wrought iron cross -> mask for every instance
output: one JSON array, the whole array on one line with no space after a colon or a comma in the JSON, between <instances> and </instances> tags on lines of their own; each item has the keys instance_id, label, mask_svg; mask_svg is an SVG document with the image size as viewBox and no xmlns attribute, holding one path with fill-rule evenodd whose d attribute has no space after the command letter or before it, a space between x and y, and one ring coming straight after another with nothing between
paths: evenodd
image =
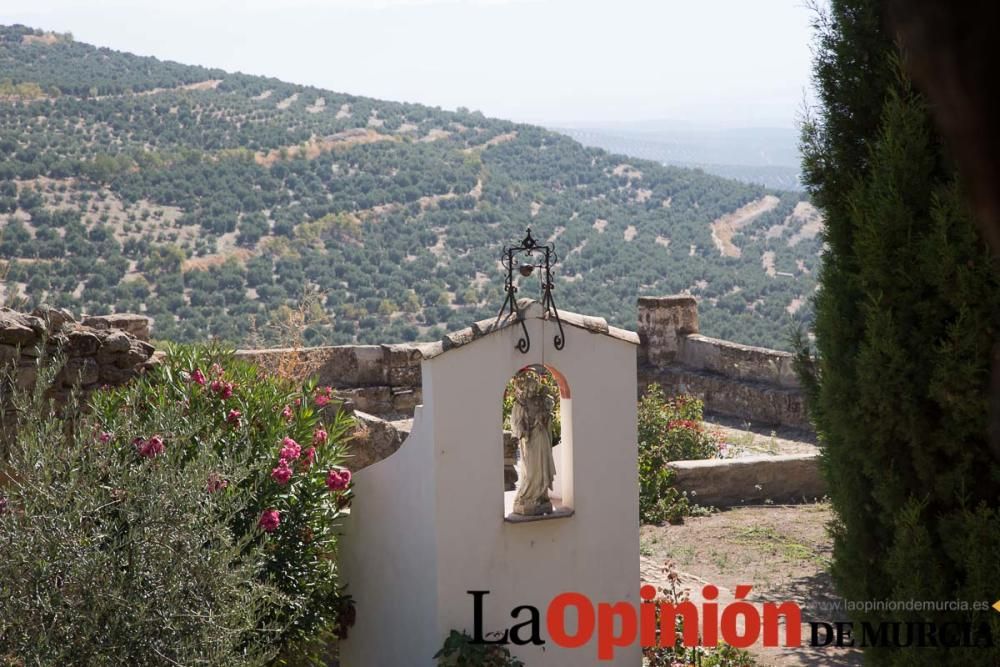
<instances>
[{"instance_id":1,"label":"wrought iron cross","mask_svg":"<svg viewBox=\"0 0 1000 667\"><path fill-rule=\"evenodd\" d=\"M559 261L552 244L539 245L533 238L529 227L524 238L518 246L506 246L501 257L501 263L506 269L505 288L506 298L498 313L494 326L498 325L504 315L518 317L523 333L516 346L523 354L530 350L530 337L524 321L517 312L516 293L518 289L514 281L515 268L521 276L527 278L537 269L544 271L541 277L543 295L542 304L545 315L551 315L558 325L559 332L554 337L553 341L555 349L562 350L565 344L564 332L552 294L554 287L552 276L552 265Z\"/></svg>"}]
</instances>

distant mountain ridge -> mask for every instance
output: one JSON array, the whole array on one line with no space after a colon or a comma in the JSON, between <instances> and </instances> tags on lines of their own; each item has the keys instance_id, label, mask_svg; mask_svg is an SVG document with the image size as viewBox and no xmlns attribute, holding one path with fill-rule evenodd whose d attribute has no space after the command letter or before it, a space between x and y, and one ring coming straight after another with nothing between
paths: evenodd
<instances>
[{"instance_id":1,"label":"distant mountain ridge","mask_svg":"<svg viewBox=\"0 0 1000 667\"><path fill-rule=\"evenodd\" d=\"M571 127L551 126L553 130L566 134L586 145L659 162L668 165L702 169L707 173L751 183L759 183L775 189L801 190L800 173L801 158L798 148L798 131L791 128L755 128L709 129L672 123L645 122Z\"/></svg>"},{"instance_id":2,"label":"distant mountain ridge","mask_svg":"<svg viewBox=\"0 0 1000 667\"><path fill-rule=\"evenodd\" d=\"M590 148L540 127L484 117L474 112L376 100L260 77L180 64L99 48L23 26L0 27L0 302L47 303L98 314L109 310L143 312L154 318L156 337L181 341L219 339L236 344L272 344L288 340L283 325L294 324L307 344L427 339L495 312L502 300L498 254L503 243L520 239L529 224L536 238L554 242L560 258L555 294L559 307L606 316L614 324L634 328L635 298L641 294L691 293L701 298L702 332L748 343L785 347L789 328L808 319L823 222L799 193L778 191ZM521 295L536 293L537 286L524 284Z\"/></svg>"}]
</instances>

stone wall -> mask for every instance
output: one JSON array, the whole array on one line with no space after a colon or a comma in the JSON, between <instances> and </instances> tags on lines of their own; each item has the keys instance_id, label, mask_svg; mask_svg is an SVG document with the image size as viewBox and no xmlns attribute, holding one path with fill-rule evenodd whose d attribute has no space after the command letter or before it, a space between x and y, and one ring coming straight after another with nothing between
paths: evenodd
<instances>
[{"instance_id":1,"label":"stone wall","mask_svg":"<svg viewBox=\"0 0 1000 667\"><path fill-rule=\"evenodd\" d=\"M734 343L700 335L696 299L685 296L641 297L638 303L638 320L641 345L639 353L639 379L641 392L649 383L661 384L667 394L688 393L703 399L707 411L762 424L810 428L802 392L793 368L793 355L786 352Z\"/></svg>"},{"instance_id":2,"label":"stone wall","mask_svg":"<svg viewBox=\"0 0 1000 667\"><path fill-rule=\"evenodd\" d=\"M114 386L122 384L135 377L155 362L153 346L148 343L149 325L147 318L133 315L89 317L79 322L66 310L38 309L28 315L4 308L0 312L0 393L5 392L7 372L15 387L29 390L37 382L39 357L63 354L65 362L48 391L55 399L65 398L74 386L80 386L85 392L100 386Z\"/></svg>"},{"instance_id":3,"label":"stone wall","mask_svg":"<svg viewBox=\"0 0 1000 667\"><path fill-rule=\"evenodd\" d=\"M412 417L414 407L422 401L420 363L429 344L402 344L326 346L314 348L241 350L236 355L268 369L293 368L295 376L304 378L315 374L320 384L335 387L340 395L351 400L356 409L376 415L391 418Z\"/></svg>"}]
</instances>

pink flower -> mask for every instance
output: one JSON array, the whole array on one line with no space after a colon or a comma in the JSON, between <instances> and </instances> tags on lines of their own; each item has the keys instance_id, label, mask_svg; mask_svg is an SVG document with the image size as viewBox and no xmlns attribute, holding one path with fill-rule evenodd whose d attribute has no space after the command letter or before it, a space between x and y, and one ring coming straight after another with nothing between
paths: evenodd
<instances>
[{"instance_id":1,"label":"pink flower","mask_svg":"<svg viewBox=\"0 0 1000 667\"><path fill-rule=\"evenodd\" d=\"M281 413L283 418L287 421L291 421L293 418L293 414L291 406L286 405Z\"/></svg>"},{"instance_id":2,"label":"pink flower","mask_svg":"<svg viewBox=\"0 0 1000 667\"><path fill-rule=\"evenodd\" d=\"M287 484L290 480L292 476L292 471L287 460L281 459L276 467L271 471L271 476L274 481L281 485Z\"/></svg>"},{"instance_id":3,"label":"pink flower","mask_svg":"<svg viewBox=\"0 0 1000 667\"><path fill-rule=\"evenodd\" d=\"M315 461L317 451L315 447L310 447L305 451L304 456L304 460L302 461L302 465L304 469L309 469Z\"/></svg>"},{"instance_id":4,"label":"pink flower","mask_svg":"<svg viewBox=\"0 0 1000 667\"><path fill-rule=\"evenodd\" d=\"M223 383L220 393L221 399L225 400L229 399L233 394L234 386L232 383Z\"/></svg>"},{"instance_id":5,"label":"pink flower","mask_svg":"<svg viewBox=\"0 0 1000 667\"><path fill-rule=\"evenodd\" d=\"M301 406L302 399L300 398L296 398L294 401L294 405L297 407Z\"/></svg>"},{"instance_id":6,"label":"pink flower","mask_svg":"<svg viewBox=\"0 0 1000 667\"><path fill-rule=\"evenodd\" d=\"M329 469L326 481L326 485L330 491L344 490L348 487L351 481L351 472L343 468Z\"/></svg>"},{"instance_id":7,"label":"pink flower","mask_svg":"<svg viewBox=\"0 0 1000 667\"><path fill-rule=\"evenodd\" d=\"M190 377L191 381L199 385L204 386L206 380L205 376L200 369L195 369L191 372Z\"/></svg>"},{"instance_id":8,"label":"pink flower","mask_svg":"<svg viewBox=\"0 0 1000 667\"><path fill-rule=\"evenodd\" d=\"M99 435L98 439L100 443L105 444L109 442L112 438L112 434L108 432L104 431Z\"/></svg>"},{"instance_id":9,"label":"pink flower","mask_svg":"<svg viewBox=\"0 0 1000 667\"><path fill-rule=\"evenodd\" d=\"M213 473L208 477L207 486L207 492L210 494L226 489L228 486L228 480L224 479L217 473Z\"/></svg>"},{"instance_id":10,"label":"pink flower","mask_svg":"<svg viewBox=\"0 0 1000 667\"><path fill-rule=\"evenodd\" d=\"M274 532L280 526L280 513L274 508L266 510L261 514L258 525L263 530L268 533Z\"/></svg>"},{"instance_id":11,"label":"pink flower","mask_svg":"<svg viewBox=\"0 0 1000 667\"><path fill-rule=\"evenodd\" d=\"M317 395L314 400L317 407L323 407L329 403L331 399L327 396L323 395Z\"/></svg>"},{"instance_id":12,"label":"pink flower","mask_svg":"<svg viewBox=\"0 0 1000 667\"><path fill-rule=\"evenodd\" d=\"M241 420L242 414L239 410L235 409L231 409L227 415L226 420L228 423L234 426L239 426Z\"/></svg>"},{"instance_id":13,"label":"pink flower","mask_svg":"<svg viewBox=\"0 0 1000 667\"><path fill-rule=\"evenodd\" d=\"M140 455L146 458L152 458L164 452L164 444L162 439L158 436L154 436L145 441L138 437L133 441L137 448Z\"/></svg>"},{"instance_id":14,"label":"pink flower","mask_svg":"<svg viewBox=\"0 0 1000 667\"><path fill-rule=\"evenodd\" d=\"M209 387L212 392L217 393L221 390L223 384L221 380L215 379L210 383Z\"/></svg>"},{"instance_id":15,"label":"pink flower","mask_svg":"<svg viewBox=\"0 0 1000 667\"><path fill-rule=\"evenodd\" d=\"M214 377L220 377L224 375L224 370L219 363L216 362L211 365L210 372Z\"/></svg>"},{"instance_id":16,"label":"pink flower","mask_svg":"<svg viewBox=\"0 0 1000 667\"><path fill-rule=\"evenodd\" d=\"M314 431L313 437L312 441L314 445L320 445L326 443L328 439L328 435L327 431L321 428Z\"/></svg>"},{"instance_id":17,"label":"pink flower","mask_svg":"<svg viewBox=\"0 0 1000 667\"><path fill-rule=\"evenodd\" d=\"M299 458L301 454L301 446L296 441L289 437L285 437L282 441L282 447L279 453L279 458L283 460L295 460Z\"/></svg>"}]
</instances>

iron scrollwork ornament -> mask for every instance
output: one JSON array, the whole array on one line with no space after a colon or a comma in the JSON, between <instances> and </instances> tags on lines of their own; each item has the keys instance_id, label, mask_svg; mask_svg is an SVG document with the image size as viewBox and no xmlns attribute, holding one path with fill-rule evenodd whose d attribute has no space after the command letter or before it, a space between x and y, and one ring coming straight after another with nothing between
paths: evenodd
<instances>
[{"instance_id":1,"label":"iron scrollwork ornament","mask_svg":"<svg viewBox=\"0 0 1000 667\"><path fill-rule=\"evenodd\" d=\"M523 353L527 353L531 345L530 338L525 322L518 314L516 294L518 290L514 277L515 270L524 278L529 278L536 269L541 271L542 306L544 315L554 319L558 327L558 332L553 339L554 348L561 351L565 345L564 331L552 293L554 286L552 275L552 266L559 260L552 244L538 244L533 237L529 226L526 231L526 235L519 246L506 246L500 259L506 271L505 283L504 287L506 294L505 300L498 313L494 327L505 317L517 317L522 327L522 334L515 347Z\"/></svg>"}]
</instances>

